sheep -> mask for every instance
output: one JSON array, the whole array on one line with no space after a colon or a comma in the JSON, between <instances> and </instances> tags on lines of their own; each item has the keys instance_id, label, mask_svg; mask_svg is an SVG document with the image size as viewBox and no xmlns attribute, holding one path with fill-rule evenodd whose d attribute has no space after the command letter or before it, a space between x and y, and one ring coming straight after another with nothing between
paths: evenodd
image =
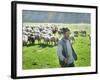
<instances>
[{"instance_id":1,"label":"sheep","mask_svg":"<svg viewBox=\"0 0 100 80\"><path fill-rule=\"evenodd\" d=\"M32 34L28 36L28 40L30 44L34 44L35 42L35 36L33 36Z\"/></svg>"},{"instance_id":2,"label":"sheep","mask_svg":"<svg viewBox=\"0 0 100 80\"><path fill-rule=\"evenodd\" d=\"M75 41L74 34L72 33L69 37L69 39L72 45Z\"/></svg>"},{"instance_id":3,"label":"sheep","mask_svg":"<svg viewBox=\"0 0 100 80\"><path fill-rule=\"evenodd\" d=\"M86 31L85 30L81 30L80 33L82 37L86 37Z\"/></svg>"},{"instance_id":4,"label":"sheep","mask_svg":"<svg viewBox=\"0 0 100 80\"><path fill-rule=\"evenodd\" d=\"M57 33L58 29L56 26L54 27L52 27L52 33L55 34Z\"/></svg>"},{"instance_id":5,"label":"sheep","mask_svg":"<svg viewBox=\"0 0 100 80\"><path fill-rule=\"evenodd\" d=\"M23 46L26 46L28 42L28 36L27 35L23 35L22 37L23 41L22 39L23 43Z\"/></svg>"},{"instance_id":6,"label":"sheep","mask_svg":"<svg viewBox=\"0 0 100 80\"><path fill-rule=\"evenodd\" d=\"M74 31L74 36L77 37L78 37L79 32L78 31Z\"/></svg>"},{"instance_id":7,"label":"sheep","mask_svg":"<svg viewBox=\"0 0 100 80\"><path fill-rule=\"evenodd\" d=\"M48 34L44 34L46 35L43 35L43 39L46 44L50 44L50 39L51 39L49 35Z\"/></svg>"},{"instance_id":8,"label":"sheep","mask_svg":"<svg viewBox=\"0 0 100 80\"><path fill-rule=\"evenodd\" d=\"M53 45L54 42L54 45L58 45L57 44L59 40L57 37L53 36L51 36L51 44Z\"/></svg>"},{"instance_id":9,"label":"sheep","mask_svg":"<svg viewBox=\"0 0 100 80\"><path fill-rule=\"evenodd\" d=\"M35 36L35 40L39 41L38 42L38 44L42 42L41 41L42 37L40 32L37 32L33 35Z\"/></svg>"}]
</instances>

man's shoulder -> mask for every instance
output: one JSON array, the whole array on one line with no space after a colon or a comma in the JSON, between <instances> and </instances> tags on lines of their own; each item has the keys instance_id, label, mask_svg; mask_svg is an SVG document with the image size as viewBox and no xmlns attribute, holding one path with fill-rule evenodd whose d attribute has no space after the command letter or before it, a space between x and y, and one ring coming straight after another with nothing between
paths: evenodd
<instances>
[{"instance_id":1,"label":"man's shoulder","mask_svg":"<svg viewBox=\"0 0 100 80\"><path fill-rule=\"evenodd\" d=\"M61 38L58 42L58 44L62 45L63 40Z\"/></svg>"}]
</instances>

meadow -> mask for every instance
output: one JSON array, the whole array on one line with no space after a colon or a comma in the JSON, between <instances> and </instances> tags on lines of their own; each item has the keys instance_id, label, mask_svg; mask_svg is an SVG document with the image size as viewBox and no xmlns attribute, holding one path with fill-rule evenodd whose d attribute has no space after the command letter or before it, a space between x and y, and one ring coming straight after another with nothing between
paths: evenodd
<instances>
[{"instance_id":1,"label":"meadow","mask_svg":"<svg viewBox=\"0 0 100 80\"><path fill-rule=\"evenodd\" d=\"M52 68L60 68L59 62L57 54L57 44L56 46L52 45L40 44L39 45L37 41L34 45L24 46L21 48L23 49L22 56L22 68L25 69L37 69ZM79 60L75 61L75 66L78 67L86 67L91 65L91 51L90 53L91 49L90 42L88 35L86 37L82 37L82 36L75 37L75 41L73 45L72 45L76 53L77 53L78 59ZM66 27L70 28L71 31L83 29L87 31L87 34L90 34L91 30L90 29L90 24L55 24L59 26L57 27ZM28 23L24 23L23 26L30 25L30 26L32 25L36 25L41 24L42 26L42 23ZM43 23L43 24L47 25L49 23ZM54 24L53 22L52 24Z\"/></svg>"}]
</instances>

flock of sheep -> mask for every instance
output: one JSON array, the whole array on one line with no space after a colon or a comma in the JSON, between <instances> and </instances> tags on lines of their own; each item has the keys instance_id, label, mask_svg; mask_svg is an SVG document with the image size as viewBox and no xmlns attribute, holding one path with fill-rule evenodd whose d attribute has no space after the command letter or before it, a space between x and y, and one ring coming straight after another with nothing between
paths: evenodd
<instances>
[{"instance_id":1,"label":"flock of sheep","mask_svg":"<svg viewBox=\"0 0 100 80\"><path fill-rule=\"evenodd\" d=\"M38 42L38 44L42 44L40 43L45 44L57 45L57 44L59 40L62 35L62 28L58 28L56 25L50 26L46 26L41 25L37 26L23 26L23 39L22 37L23 41L23 44L24 46L30 44L34 44ZM75 39L74 37L78 37L79 31L75 31L74 30L73 35L70 36L70 39L72 43L76 40ZM81 36L86 36L86 34L87 34L85 30L84 31L80 31ZM90 38L90 35L89 36Z\"/></svg>"},{"instance_id":2,"label":"flock of sheep","mask_svg":"<svg viewBox=\"0 0 100 80\"><path fill-rule=\"evenodd\" d=\"M30 26L32 27L28 26L24 26L23 29L23 45L27 45L27 44L31 43L35 44L36 41L38 41L38 43L53 44L56 45L59 39L58 36L55 36L56 32L57 34L58 28L54 26L55 27L41 26Z\"/></svg>"}]
</instances>

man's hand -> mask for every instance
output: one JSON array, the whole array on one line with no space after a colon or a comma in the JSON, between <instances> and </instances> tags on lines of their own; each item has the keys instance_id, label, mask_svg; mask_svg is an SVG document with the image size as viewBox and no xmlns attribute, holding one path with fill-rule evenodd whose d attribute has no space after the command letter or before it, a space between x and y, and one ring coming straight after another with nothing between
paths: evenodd
<instances>
[{"instance_id":1,"label":"man's hand","mask_svg":"<svg viewBox=\"0 0 100 80\"><path fill-rule=\"evenodd\" d=\"M64 60L65 65L66 63L67 65L68 60L66 57Z\"/></svg>"}]
</instances>

